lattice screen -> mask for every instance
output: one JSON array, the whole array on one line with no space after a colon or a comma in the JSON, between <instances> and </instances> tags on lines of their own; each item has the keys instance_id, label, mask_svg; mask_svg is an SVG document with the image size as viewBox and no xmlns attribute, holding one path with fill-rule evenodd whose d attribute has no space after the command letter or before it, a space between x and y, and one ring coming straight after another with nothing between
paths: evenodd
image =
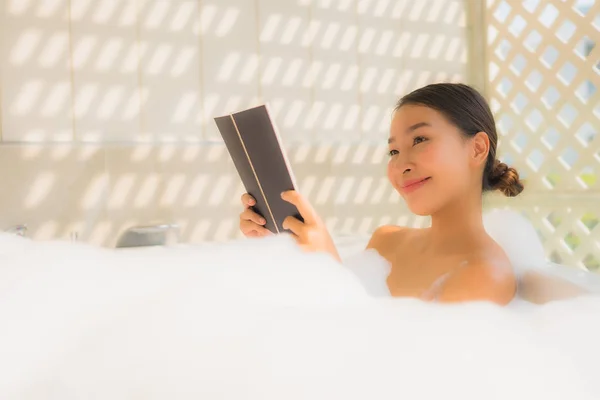
<instances>
[{"instance_id":1,"label":"lattice screen","mask_svg":"<svg viewBox=\"0 0 600 400\"><path fill-rule=\"evenodd\" d=\"M535 223L544 241L548 254L554 261L600 271L600 122L600 0L488 0L485 12L487 28L487 92L498 123L500 137L501 158L518 168L527 180L527 194L540 199L539 204L523 210Z\"/></svg>"}]
</instances>

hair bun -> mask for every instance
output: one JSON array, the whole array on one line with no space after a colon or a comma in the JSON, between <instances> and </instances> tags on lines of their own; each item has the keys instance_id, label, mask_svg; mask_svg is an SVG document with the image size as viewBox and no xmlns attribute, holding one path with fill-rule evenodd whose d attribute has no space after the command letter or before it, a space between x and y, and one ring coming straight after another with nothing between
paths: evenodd
<instances>
[{"instance_id":1,"label":"hair bun","mask_svg":"<svg viewBox=\"0 0 600 400\"><path fill-rule=\"evenodd\" d=\"M514 197L523 192L524 186L519 177L517 170L496 159L489 179L490 187L494 190L500 190L505 196Z\"/></svg>"}]
</instances>

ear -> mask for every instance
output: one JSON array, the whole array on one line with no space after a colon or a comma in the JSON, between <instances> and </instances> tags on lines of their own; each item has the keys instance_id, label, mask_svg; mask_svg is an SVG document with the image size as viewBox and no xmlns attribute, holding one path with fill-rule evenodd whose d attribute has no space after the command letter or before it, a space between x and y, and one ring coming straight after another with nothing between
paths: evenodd
<instances>
[{"instance_id":1,"label":"ear","mask_svg":"<svg viewBox=\"0 0 600 400\"><path fill-rule=\"evenodd\" d=\"M471 140L471 160L474 166L479 166L486 163L489 152L490 144L488 135L484 132L478 132Z\"/></svg>"}]
</instances>

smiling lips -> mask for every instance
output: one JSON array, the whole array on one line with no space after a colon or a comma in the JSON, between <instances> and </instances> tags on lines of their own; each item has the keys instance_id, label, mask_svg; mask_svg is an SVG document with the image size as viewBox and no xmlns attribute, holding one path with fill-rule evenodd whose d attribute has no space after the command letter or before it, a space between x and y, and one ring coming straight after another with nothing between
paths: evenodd
<instances>
[{"instance_id":1,"label":"smiling lips","mask_svg":"<svg viewBox=\"0 0 600 400\"><path fill-rule=\"evenodd\" d=\"M430 179L430 177L425 177L427 178L423 178L408 180L402 183L401 188L400 188L403 193L407 194L412 192L420 188L427 183Z\"/></svg>"}]
</instances>

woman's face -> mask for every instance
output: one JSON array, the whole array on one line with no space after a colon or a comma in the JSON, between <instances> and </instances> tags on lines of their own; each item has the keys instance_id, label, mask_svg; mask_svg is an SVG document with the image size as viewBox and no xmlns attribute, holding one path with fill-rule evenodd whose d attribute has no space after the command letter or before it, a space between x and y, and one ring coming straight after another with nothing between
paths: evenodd
<instances>
[{"instance_id":1,"label":"woman's face","mask_svg":"<svg viewBox=\"0 0 600 400\"><path fill-rule=\"evenodd\" d=\"M472 169L469 162L471 146L457 127L452 124L438 111L424 106L406 105L396 111L391 124L389 143L389 152L388 177L393 186L405 200L410 210L417 215L431 215L449 202L463 195L474 182Z\"/></svg>"}]
</instances>

